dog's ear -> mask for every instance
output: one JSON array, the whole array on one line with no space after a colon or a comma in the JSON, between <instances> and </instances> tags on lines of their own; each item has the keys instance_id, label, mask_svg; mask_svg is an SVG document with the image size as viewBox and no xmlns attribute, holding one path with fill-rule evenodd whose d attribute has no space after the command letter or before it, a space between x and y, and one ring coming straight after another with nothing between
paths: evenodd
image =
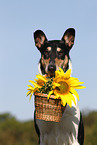
<instances>
[{"instance_id":1,"label":"dog's ear","mask_svg":"<svg viewBox=\"0 0 97 145\"><path fill-rule=\"evenodd\" d=\"M38 30L34 32L34 38L36 47L41 51L41 47L43 46L45 41L47 41L47 39L43 31L39 30Z\"/></svg>"},{"instance_id":2,"label":"dog's ear","mask_svg":"<svg viewBox=\"0 0 97 145\"><path fill-rule=\"evenodd\" d=\"M65 43L65 44L68 48L69 52L72 47L74 43L75 37L75 29L71 28L70 28L66 30L62 38L62 39Z\"/></svg>"}]
</instances>

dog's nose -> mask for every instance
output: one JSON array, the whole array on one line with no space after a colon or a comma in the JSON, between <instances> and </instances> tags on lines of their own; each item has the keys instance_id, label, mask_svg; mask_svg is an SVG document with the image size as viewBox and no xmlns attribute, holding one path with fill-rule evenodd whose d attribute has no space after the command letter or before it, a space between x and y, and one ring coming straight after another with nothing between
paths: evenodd
<instances>
[{"instance_id":1,"label":"dog's nose","mask_svg":"<svg viewBox=\"0 0 97 145\"><path fill-rule=\"evenodd\" d=\"M56 70L56 66L54 65L49 65L48 67L48 71L52 73L54 73Z\"/></svg>"}]
</instances>

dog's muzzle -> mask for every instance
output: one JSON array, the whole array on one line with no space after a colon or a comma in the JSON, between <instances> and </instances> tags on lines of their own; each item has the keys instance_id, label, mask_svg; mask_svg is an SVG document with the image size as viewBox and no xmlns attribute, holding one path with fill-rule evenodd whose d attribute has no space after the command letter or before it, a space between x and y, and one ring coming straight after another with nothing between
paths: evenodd
<instances>
[{"instance_id":1,"label":"dog's muzzle","mask_svg":"<svg viewBox=\"0 0 97 145\"><path fill-rule=\"evenodd\" d=\"M54 65L49 65L48 68L48 73L52 78L54 75L56 70L56 66Z\"/></svg>"}]
</instances>

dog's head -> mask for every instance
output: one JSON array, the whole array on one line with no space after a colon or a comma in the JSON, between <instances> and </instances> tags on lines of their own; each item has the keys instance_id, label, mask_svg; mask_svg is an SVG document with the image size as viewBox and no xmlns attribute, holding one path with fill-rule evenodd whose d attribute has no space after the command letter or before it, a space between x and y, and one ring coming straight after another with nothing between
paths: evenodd
<instances>
[{"instance_id":1,"label":"dog's head","mask_svg":"<svg viewBox=\"0 0 97 145\"><path fill-rule=\"evenodd\" d=\"M66 30L61 40L56 40L48 41L43 31L39 30L38 30L34 32L34 36L35 44L38 49L41 53L41 57L40 62L41 66L41 70L43 74L50 74L48 75L53 76L56 69L57 70L60 66L64 71L64 72L68 69L69 59L70 59L69 57L69 53L74 43L75 35L75 30L72 28L70 28Z\"/></svg>"}]
</instances>

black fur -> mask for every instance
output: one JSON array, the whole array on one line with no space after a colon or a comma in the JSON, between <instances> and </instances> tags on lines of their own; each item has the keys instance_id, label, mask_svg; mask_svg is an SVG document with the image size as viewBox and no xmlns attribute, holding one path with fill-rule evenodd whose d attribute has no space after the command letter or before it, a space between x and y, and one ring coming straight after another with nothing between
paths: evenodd
<instances>
[{"instance_id":1,"label":"black fur","mask_svg":"<svg viewBox=\"0 0 97 145\"><path fill-rule=\"evenodd\" d=\"M84 127L83 123L82 114L80 112L80 119L78 132L78 141L80 144L81 145L85 144L84 143Z\"/></svg>"},{"instance_id":2,"label":"black fur","mask_svg":"<svg viewBox=\"0 0 97 145\"><path fill-rule=\"evenodd\" d=\"M39 145L40 143L40 132L38 127L36 123L35 111L34 114L34 123L35 129L39 139Z\"/></svg>"}]
</instances>

